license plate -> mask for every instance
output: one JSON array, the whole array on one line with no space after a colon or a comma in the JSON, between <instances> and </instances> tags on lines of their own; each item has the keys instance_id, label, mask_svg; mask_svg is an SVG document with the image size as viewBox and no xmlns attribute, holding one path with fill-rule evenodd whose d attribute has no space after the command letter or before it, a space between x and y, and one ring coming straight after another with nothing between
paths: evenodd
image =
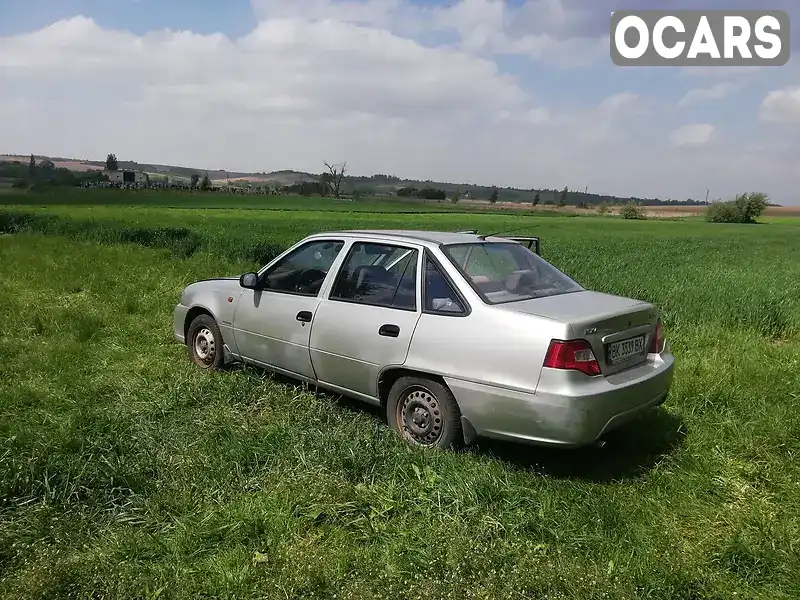
<instances>
[{"instance_id":1,"label":"license plate","mask_svg":"<svg viewBox=\"0 0 800 600\"><path fill-rule=\"evenodd\" d=\"M635 337L609 344L607 352L608 360L609 364L617 364L635 356L642 355L644 351L645 335Z\"/></svg>"}]
</instances>

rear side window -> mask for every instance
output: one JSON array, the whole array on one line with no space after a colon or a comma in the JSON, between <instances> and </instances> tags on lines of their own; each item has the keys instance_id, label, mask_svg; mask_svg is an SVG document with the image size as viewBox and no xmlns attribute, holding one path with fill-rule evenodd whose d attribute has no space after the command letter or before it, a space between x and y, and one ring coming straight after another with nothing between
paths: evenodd
<instances>
[{"instance_id":1,"label":"rear side window","mask_svg":"<svg viewBox=\"0 0 800 600\"><path fill-rule=\"evenodd\" d=\"M423 287L424 311L429 313L453 315L462 315L466 313L465 307L459 295L434 261L426 254L424 258L424 276Z\"/></svg>"},{"instance_id":2,"label":"rear side window","mask_svg":"<svg viewBox=\"0 0 800 600\"><path fill-rule=\"evenodd\" d=\"M416 292L418 250L398 246L360 242L354 244L344 262L335 282L330 297L331 299L413 311L417 309Z\"/></svg>"}]
</instances>

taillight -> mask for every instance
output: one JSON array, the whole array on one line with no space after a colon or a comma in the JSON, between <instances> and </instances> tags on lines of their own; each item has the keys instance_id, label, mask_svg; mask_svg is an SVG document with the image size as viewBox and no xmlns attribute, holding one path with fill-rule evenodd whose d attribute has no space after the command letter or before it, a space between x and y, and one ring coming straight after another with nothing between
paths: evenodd
<instances>
[{"instance_id":1,"label":"taillight","mask_svg":"<svg viewBox=\"0 0 800 600\"><path fill-rule=\"evenodd\" d=\"M589 343L584 340L574 340L568 341L552 340L550 344L545 358L544 367L566 370L576 370L591 376L600 375L600 368Z\"/></svg>"},{"instance_id":2,"label":"taillight","mask_svg":"<svg viewBox=\"0 0 800 600\"><path fill-rule=\"evenodd\" d=\"M665 337L664 339L663 327L661 319L659 318L656 325L656 329L652 339L650 353L660 354L664 349Z\"/></svg>"}]
</instances>

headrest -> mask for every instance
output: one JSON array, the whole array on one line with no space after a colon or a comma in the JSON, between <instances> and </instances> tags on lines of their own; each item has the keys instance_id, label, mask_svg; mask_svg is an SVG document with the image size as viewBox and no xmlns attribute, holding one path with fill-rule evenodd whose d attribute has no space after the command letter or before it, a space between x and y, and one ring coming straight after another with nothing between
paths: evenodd
<instances>
[{"instance_id":1,"label":"headrest","mask_svg":"<svg viewBox=\"0 0 800 600\"><path fill-rule=\"evenodd\" d=\"M505 285L508 290L513 290L518 288L521 284L530 283L535 283L536 280L536 276L534 272L530 270L519 270L513 272L506 277Z\"/></svg>"},{"instance_id":2,"label":"headrest","mask_svg":"<svg viewBox=\"0 0 800 600\"><path fill-rule=\"evenodd\" d=\"M371 265L361 265L355 269L354 273L356 282L356 288L359 289L366 283L384 283L388 281L390 277L384 267Z\"/></svg>"}]
</instances>

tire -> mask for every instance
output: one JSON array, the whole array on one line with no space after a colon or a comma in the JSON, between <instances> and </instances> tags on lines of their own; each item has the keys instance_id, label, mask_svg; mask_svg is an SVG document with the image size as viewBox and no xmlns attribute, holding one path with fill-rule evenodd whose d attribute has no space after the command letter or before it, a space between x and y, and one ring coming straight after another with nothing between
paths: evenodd
<instances>
[{"instance_id":1,"label":"tire","mask_svg":"<svg viewBox=\"0 0 800 600\"><path fill-rule=\"evenodd\" d=\"M464 443L461 420L461 414L455 398L446 386L436 381L421 377L406 376L398 379L392 387L389 393L386 406L387 423L405 440L417 446L447 449L459 447Z\"/></svg>"},{"instance_id":2,"label":"tire","mask_svg":"<svg viewBox=\"0 0 800 600\"><path fill-rule=\"evenodd\" d=\"M186 342L189 358L197 366L206 370L215 370L220 368L224 362L223 341L221 333L214 319L209 314L201 314L192 321L188 329Z\"/></svg>"}]
</instances>

